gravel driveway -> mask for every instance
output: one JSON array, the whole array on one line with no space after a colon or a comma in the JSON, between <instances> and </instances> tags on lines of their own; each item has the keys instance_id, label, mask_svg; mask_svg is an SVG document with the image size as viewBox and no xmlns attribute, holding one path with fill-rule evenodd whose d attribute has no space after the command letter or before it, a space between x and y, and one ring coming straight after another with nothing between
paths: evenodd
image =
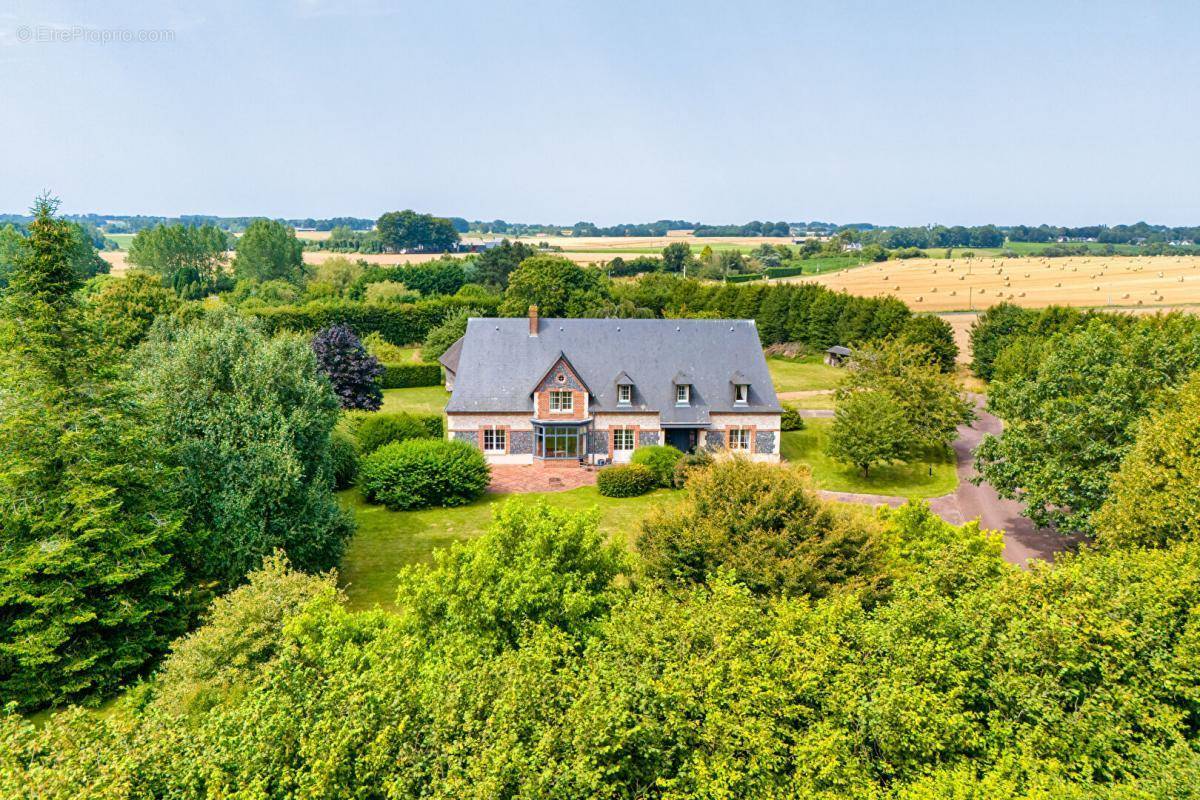
<instances>
[{"instance_id":1,"label":"gravel driveway","mask_svg":"<svg viewBox=\"0 0 1200 800\"><path fill-rule=\"evenodd\" d=\"M946 521L956 525L978 517L983 528L1004 531L1004 558L1011 563L1024 565L1031 559L1052 560L1055 553L1071 549L1073 541L1050 530L1037 528L1029 519L1021 515L1022 504L1016 501L1003 499L986 483L976 486L969 481L977 474L973 467L973 453L985 433L998 434L1002 431L1002 422L984 409L984 397L972 395L978 417L972 425L958 427L958 437L954 443L959 484L955 493L929 499L931 509ZM822 496L843 502L897 506L907 501L902 497L842 493L822 491Z\"/></svg>"}]
</instances>

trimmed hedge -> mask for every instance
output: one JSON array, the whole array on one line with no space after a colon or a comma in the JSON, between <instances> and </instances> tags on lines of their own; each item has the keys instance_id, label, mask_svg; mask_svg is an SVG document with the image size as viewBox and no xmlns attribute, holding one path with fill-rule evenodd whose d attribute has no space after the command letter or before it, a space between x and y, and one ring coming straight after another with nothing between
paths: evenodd
<instances>
[{"instance_id":1,"label":"trimmed hedge","mask_svg":"<svg viewBox=\"0 0 1200 800\"><path fill-rule=\"evenodd\" d=\"M789 277L803 274L804 270L803 267L771 267L764 270L765 275L769 278L778 278Z\"/></svg>"},{"instance_id":2,"label":"trimmed hedge","mask_svg":"<svg viewBox=\"0 0 1200 800\"><path fill-rule=\"evenodd\" d=\"M403 345L423 341L430 330L456 309L467 307L480 309L487 313L496 313L500 298L469 298L441 297L412 303L372 303L349 301L318 301L305 304L257 308L251 311L269 334L285 331L311 332L337 324L346 324L361 338L376 332L392 344Z\"/></svg>"},{"instance_id":3,"label":"trimmed hedge","mask_svg":"<svg viewBox=\"0 0 1200 800\"><path fill-rule=\"evenodd\" d=\"M406 412L396 413L378 413L367 416L357 425L356 434L359 450L364 454L368 454L388 444L414 439L440 438L444 437L443 418L438 414L417 414Z\"/></svg>"},{"instance_id":4,"label":"trimmed hedge","mask_svg":"<svg viewBox=\"0 0 1200 800\"><path fill-rule=\"evenodd\" d=\"M434 363L383 363L383 372L380 377L380 385L382 389L390 389L433 386L441 385L442 381L441 365Z\"/></svg>"},{"instance_id":5,"label":"trimmed hedge","mask_svg":"<svg viewBox=\"0 0 1200 800\"><path fill-rule=\"evenodd\" d=\"M597 477L597 485L599 493L604 496L618 498L632 497L642 495L652 490L657 484L655 473L647 466L640 464L613 465L600 470Z\"/></svg>"},{"instance_id":6,"label":"trimmed hedge","mask_svg":"<svg viewBox=\"0 0 1200 800\"><path fill-rule=\"evenodd\" d=\"M753 273L749 274L735 275L725 276L725 282L728 283L733 284L764 279L762 278L765 276L761 273Z\"/></svg>"},{"instance_id":7,"label":"trimmed hedge","mask_svg":"<svg viewBox=\"0 0 1200 800\"><path fill-rule=\"evenodd\" d=\"M437 506L451 507L463 505L480 496L490 483L490 470L481 451L467 442L438 439L416 439L387 444L364 458L360 465L360 487L366 500L373 503L381 503L393 510L406 510Z\"/></svg>"},{"instance_id":8,"label":"trimmed hedge","mask_svg":"<svg viewBox=\"0 0 1200 800\"><path fill-rule=\"evenodd\" d=\"M674 447L667 445L650 445L637 448L633 452L630 463L644 465L653 472L659 486L669 488L673 486L673 480L675 465L683 457L683 453Z\"/></svg>"}]
</instances>

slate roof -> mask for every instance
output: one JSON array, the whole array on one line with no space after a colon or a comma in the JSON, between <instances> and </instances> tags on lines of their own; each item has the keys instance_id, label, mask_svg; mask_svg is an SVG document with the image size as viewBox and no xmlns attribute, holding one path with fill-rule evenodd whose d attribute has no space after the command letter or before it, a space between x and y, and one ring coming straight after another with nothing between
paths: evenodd
<instances>
[{"instance_id":1,"label":"slate roof","mask_svg":"<svg viewBox=\"0 0 1200 800\"><path fill-rule=\"evenodd\" d=\"M437 361L452 373L457 373L460 358L463 345L464 337L461 337L453 343Z\"/></svg>"},{"instance_id":2,"label":"slate roof","mask_svg":"<svg viewBox=\"0 0 1200 800\"><path fill-rule=\"evenodd\" d=\"M780 408L753 320L546 319L540 321L538 337L530 337L527 317L512 318L471 318L454 365L455 387L446 411L452 413L533 412L532 390L561 352L591 392L590 412L629 411L660 412L663 425L707 425L710 413L779 413ZM676 406L674 378L684 375L692 385L690 406ZM738 372L750 386L748 404L734 406L732 379ZM616 385L622 374L633 382L632 403L618 406Z\"/></svg>"}]
</instances>

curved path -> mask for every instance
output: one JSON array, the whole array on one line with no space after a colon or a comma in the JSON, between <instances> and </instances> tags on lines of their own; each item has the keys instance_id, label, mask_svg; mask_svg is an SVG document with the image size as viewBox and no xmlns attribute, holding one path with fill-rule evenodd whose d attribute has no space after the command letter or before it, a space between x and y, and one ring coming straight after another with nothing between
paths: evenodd
<instances>
[{"instance_id":1,"label":"curved path","mask_svg":"<svg viewBox=\"0 0 1200 800\"><path fill-rule=\"evenodd\" d=\"M973 465L973 452L987 432L998 435L1002 429L1001 421L985 410L983 397L971 394L976 406L977 418L972 425L958 427L958 437L954 443L959 483L955 493L929 499L931 509L949 523L958 524L978 518L982 528L1004 531L1004 559L1023 566L1031 559L1052 560L1055 553L1071 549L1073 541L1050 530L1037 528L1032 521L1021 515L1021 502L1001 498L991 486L985 483L975 486L970 480L977 474ZM905 497L822 492L825 497L843 502L896 506L907 502Z\"/></svg>"}]
</instances>

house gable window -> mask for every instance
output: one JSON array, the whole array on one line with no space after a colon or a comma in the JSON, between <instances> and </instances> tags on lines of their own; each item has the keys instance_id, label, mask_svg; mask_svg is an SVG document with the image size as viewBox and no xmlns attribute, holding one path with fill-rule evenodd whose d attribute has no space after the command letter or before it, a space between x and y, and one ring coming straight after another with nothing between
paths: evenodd
<instances>
[{"instance_id":1,"label":"house gable window","mask_svg":"<svg viewBox=\"0 0 1200 800\"><path fill-rule=\"evenodd\" d=\"M632 391L632 387L628 385L619 385L617 388L617 394L618 404L627 405L631 403Z\"/></svg>"},{"instance_id":2,"label":"house gable window","mask_svg":"<svg viewBox=\"0 0 1200 800\"><path fill-rule=\"evenodd\" d=\"M678 384L676 387L676 405L688 405L690 402L690 385L686 384Z\"/></svg>"},{"instance_id":3,"label":"house gable window","mask_svg":"<svg viewBox=\"0 0 1200 800\"><path fill-rule=\"evenodd\" d=\"M569 413L573 412L573 393L569 390L551 390L549 393L549 408L552 413Z\"/></svg>"},{"instance_id":4,"label":"house gable window","mask_svg":"<svg viewBox=\"0 0 1200 800\"><path fill-rule=\"evenodd\" d=\"M748 428L733 428L728 431L728 449L733 450L748 451L751 447L751 441L752 431Z\"/></svg>"},{"instance_id":5,"label":"house gable window","mask_svg":"<svg viewBox=\"0 0 1200 800\"><path fill-rule=\"evenodd\" d=\"M734 403L743 405L748 404L749 392L749 384L735 384Z\"/></svg>"},{"instance_id":6,"label":"house gable window","mask_svg":"<svg viewBox=\"0 0 1200 800\"><path fill-rule=\"evenodd\" d=\"M635 449L635 430L630 428L618 428L613 430L613 448L615 452L620 452L631 451Z\"/></svg>"},{"instance_id":7,"label":"house gable window","mask_svg":"<svg viewBox=\"0 0 1200 800\"><path fill-rule=\"evenodd\" d=\"M507 453L507 429L500 427L486 427L483 431L483 449L485 453Z\"/></svg>"}]
</instances>

